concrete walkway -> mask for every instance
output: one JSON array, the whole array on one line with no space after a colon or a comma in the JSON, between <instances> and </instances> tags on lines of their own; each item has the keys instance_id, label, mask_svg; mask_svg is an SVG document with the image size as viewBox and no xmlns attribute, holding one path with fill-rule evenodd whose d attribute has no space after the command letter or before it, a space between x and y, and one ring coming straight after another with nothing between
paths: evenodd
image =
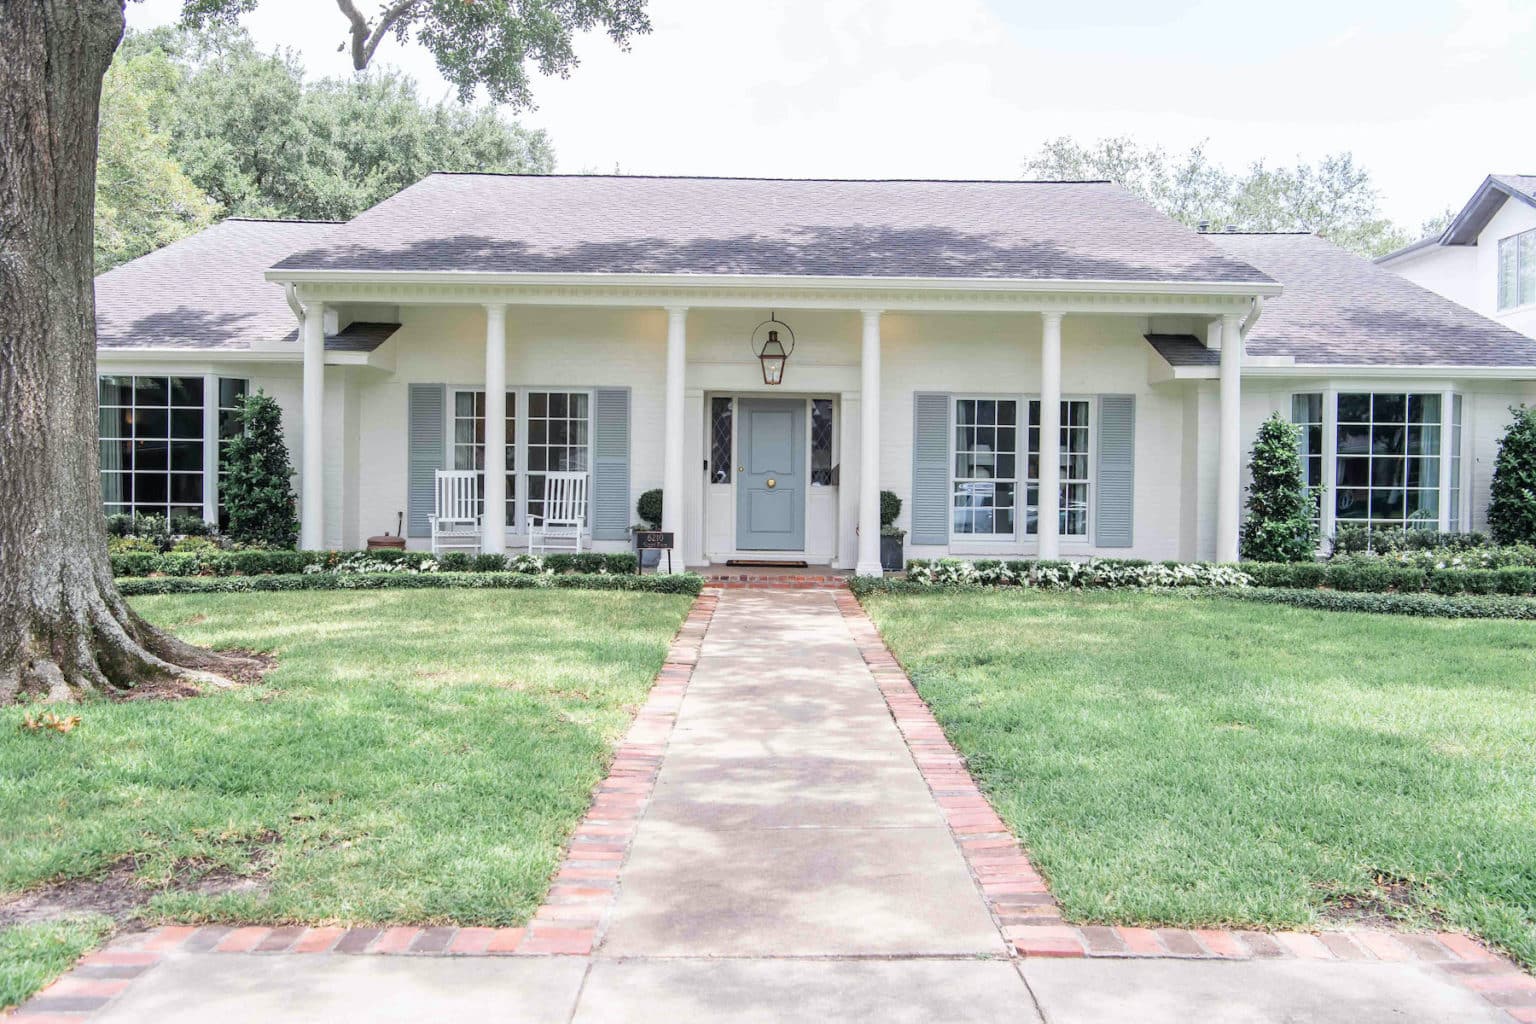
<instances>
[{"instance_id":1,"label":"concrete walkway","mask_svg":"<svg viewBox=\"0 0 1536 1024\"><path fill-rule=\"evenodd\" d=\"M723 595L704 639L656 780L619 878L618 895L592 955L527 958L169 952L89 1020L120 1024L443 1021L586 1022L928 1021L1093 1024L1104 1022L1283 1022L1428 1024L1511 1020L1441 971L1420 963L1085 959L1009 959L1002 934L838 607L828 593L741 591Z\"/></svg>"}]
</instances>

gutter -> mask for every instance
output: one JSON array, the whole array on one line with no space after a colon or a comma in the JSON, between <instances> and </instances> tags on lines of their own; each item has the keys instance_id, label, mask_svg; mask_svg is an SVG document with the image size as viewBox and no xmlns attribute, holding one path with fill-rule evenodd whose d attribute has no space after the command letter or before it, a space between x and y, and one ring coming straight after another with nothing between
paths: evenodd
<instances>
[{"instance_id":1,"label":"gutter","mask_svg":"<svg viewBox=\"0 0 1536 1024\"><path fill-rule=\"evenodd\" d=\"M296 285L290 282L284 285L284 293L288 304L300 324L301 332L305 319L305 308L298 299Z\"/></svg>"},{"instance_id":2,"label":"gutter","mask_svg":"<svg viewBox=\"0 0 1536 1024\"><path fill-rule=\"evenodd\" d=\"M377 271L272 268L264 272L265 279L292 287L301 283L358 284L474 285L524 287L635 287L720 289L754 287L767 289L798 288L846 290L909 288L913 290L1011 292L1275 296L1280 294L1283 286L1273 281L1215 281L1179 282L1064 279L877 277L822 277L797 275L575 273L568 274L390 270Z\"/></svg>"}]
</instances>

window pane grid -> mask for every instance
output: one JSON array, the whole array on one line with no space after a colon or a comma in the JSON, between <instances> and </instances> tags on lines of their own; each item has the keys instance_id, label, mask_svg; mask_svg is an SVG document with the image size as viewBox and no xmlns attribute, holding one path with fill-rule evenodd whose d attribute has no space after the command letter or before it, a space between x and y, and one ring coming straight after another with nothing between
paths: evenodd
<instances>
[{"instance_id":1,"label":"window pane grid","mask_svg":"<svg viewBox=\"0 0 1536 1024\"><path fill-rule=\"evenodd\" d=\"M1059 514L1058 533L1062 536L1086 537L1088 532L1090 404L1087 400L1063 400L1061 404L1059 444ZM1039 497L1038 488L1040 453L1040 401L1030 400L1029 417L1026 504L1026 534L1038 534Z\"/></svg>"},{"instance_id":2,"label":"window pane grid","mask_svg":"<svg viewBox=\"0 0 1536 1024\"><path fill-rule=\"evenodd\" d=\"M100 442L100 466L104 505L106 514L138 513L160 515L168 520L181 515L203 516L203 425L204 381L201 376L150 376L106 375L98 378L98 419Z\"/></svg>"},{"instance_id":3,"label":"window pane grid","mask_svg":"<svg viewBox=\"0 0 1536 1024\"><path fill-rule=\"evenodd\" d=\"M952 490L952 529L955 534L971 536L1013 536L1015 532L1018 433L1016 401L999 399L957 399L955 403Z\"/></svg>"},{"instance_id":4,"label":"window pane grid","mask_svg":"<svg viewBox=\"0 0 1536 1024\"><path fill-rule=\"evenodd\" d=\"M1462 395L1452 395L1451 408L1451 434L1449 455L1450 463L1450 483L1448 497L1448 527L1451 532L1461 532L1462 418Z\"/></svg>"},{"instance_id":5,"label":"window pane grid","mask_svg":"<svg viewBox=\"0 0 1536 1024\"><path fill-rule=\"evenodd\" d=\"M239 406L248 389L248 380L235 378L218 378L218 460L220 485L218 518L220 530L227 528L228 520L223 497L223 483L227 474L227 452L230 442L241 433L241 425L239 415Z\"/></svg>"},{"instance_id":6,"label":"window pane grid","mask_svg":"<svg viewBox=\"0 0 1536 1024\"><path fill-rule=\"evenodd\" d=\"M585 392L529 392L528 483L527 515L530 521L543 518L545 477L546 472L589 472L589 398Z\"/></svg>"},{"instance_id":7,"label":"window pane grid","mask_svg":"<svg viewBox=\"0 0 1536 1024\"><path fill-rule=\"evenodd\" d=\"M1292 423L1300 428L1299 449L1305 484L1310 494L1314 495L1313 512L1314 523L1321 519L1321 504L1314 499L1323 483L1324 447L1323 395L1319 392L1292 395Z\"/></svg>"},{"instance_id":8,"label":"window pane grid","mask_svg":"<svg viewBox=\"0 0 1536 1024\"><path fill-rule=\"evenodd\" d=\"M485 392L457 391L454 396L453 441L453 454L452 465L455 470L479 470L478 491L482 496L484 491L485 431ZM509 390L506 397L506 486L505 523L515 527L516 493L516 421L517 393ZM483 496L477 504L477 514L484 515Z\"/></svg>"},{"instance_id":9,"label":"window pane grid","mask_svg":"<svg viewBox=\"0 0 1536 1024\"><path fill-rule=\"evenodd\" d=\"M1497 252L1497 275L1498 308L1502 310L1536 303L1536 228L1499 240Z\"/></svg>"},{"instance_id":10,"label":"window pane grid","mask_svg":"<svg viewBox=\"0 0 1536 1024\"><path fill-rule=\"evenodd\" d=\"M1426 529L1437 529L1440 509L1439 476L1441 452L1441 396L1437 394L1385 393L1349 393L1339 394L1335 481L1335 523Z\"/></svg>"}]
</instances>

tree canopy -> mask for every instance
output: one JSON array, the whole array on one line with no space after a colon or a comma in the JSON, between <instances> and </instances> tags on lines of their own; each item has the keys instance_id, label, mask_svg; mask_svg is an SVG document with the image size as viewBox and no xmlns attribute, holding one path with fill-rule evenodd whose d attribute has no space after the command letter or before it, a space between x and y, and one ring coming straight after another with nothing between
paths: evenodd
<instances>
[{"instance_id":1,"label":"tree canopy","mask_svg":"<svg viewBox=\"0 0 1536 1024\"><path fill-rule=\"evenodd\" d=\"M617 45L626 48L631 37L651 31L644 0L496 0L386 0L372 18L363 14L353 0L336 0L348 34L347 48L355 71L368 69L382 42L391 37L402 43L413 39L432 54L443 77L457 88L461 101L468 102L482 85L493 101L517 108L532 106L530 65L545 75L567 76L579 62L574 51L574 34L601 27ZM183 0L184 20L193 27L232 24L238 16L256 8L260 0Z\"/></svg>"},{"instance_id":2,"label":"tree canopy","mask_svg":"<svg viewBox=\"0 0 1536 1024\"><path fill-rule=\"evenodd\" d=\"M1023 165L1026 176L1047 179L1108 179L1120 183L1178 221L1193 227L1205 223L1213 230L1310 231L1362 255L1379 255L1443 228L1447 217L1426 221L1416 232L1397 226L1380 211L1378 194L1369 173L1347 152L1327 155L1315 163L1301 161L1292 166L1273 166L1258 160L1236 173L1211 162L1202 143L1175 155L1158 146L1146 146L1123 136L1086 143L1065 135L1046 143Z\"/></svg>"},{"instance_id":3,"label":"tree canopy","mask_svg":"<svg viewBox=\"0 0 1536 1024\"><path fill-rule=\"evenodd\" d=\"M98 169L97 270L105 269L197 230L217 215L346 220L436 170L543 173L554 169L553 150L545 133L515 125L492 107L422 102L412 80L385 68L348 78L309 81L292 54L260 52L242 29L218 26L208 32L163 30L128 35L107 75L101 121L102 141Z\"/></svg>"}]
</instances>

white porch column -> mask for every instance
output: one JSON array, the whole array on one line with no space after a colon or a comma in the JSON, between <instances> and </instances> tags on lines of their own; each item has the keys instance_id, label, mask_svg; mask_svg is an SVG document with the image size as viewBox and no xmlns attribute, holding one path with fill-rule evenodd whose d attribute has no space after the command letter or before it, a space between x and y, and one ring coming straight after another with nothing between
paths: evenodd
<instances>
[{"instance_id":1,"label":"white porch column","mask_svg":"<svg viewBox=\"0 0 1536 1024\"><path fill-rule=\"evenodd\" d=\"M686 547L683 527L687 505L684 480L686 341L686 307L668 307L664 429L663 506L662 529L674 535L671 555L674 571L685 572Z\"/></svg>"},{"instance_id":2,"label":"white porch column","mask_svg":"<svg viewBox=\"0 0 1536 1024\"><path fill-rule=\"evenodd\" d=\"M485 378L485 419L482 551L488 554L503 554L506 548L506 345L505 320L507 307L502 304L486 304Z\"/></svg>"},{"instance_id":3,"label":"white porch column","mask_svg":"<svg viewBox=\"0 0 1536 1024\"><path fill-rule=\"evenodd\" d=\"M858 575L880 576L882 572L880 557L880 400L881 310L863 310L862 315L862 335L859 458L858 553L855 571Z\"/></svg>"},{"instance_id":4,"label":"white porch column","mask_svg":"<svg viewBox=\"0 0 1536 1024\"><path fill-rule=\"evenodd\" d=\"M325 334L324 330L325 306L320 302L311 302L305 309L303 328L303 440L301 468L300 549L317 550L324 545L324 441L323 418L325 382L324 353Z\"/></svg>"},{"instance_id":5,"label":"white porch column","mask_svg":"<svg viewBox=\"0 0 1536 1024\"><path fill-rule=\"evenodd\" d=\"M1219 458L1217 480L1217 507L1216 560L1222 562L1238 561L1241 457L1240 416L1241 393L1240 380L1242 354L1241 317L1236 314L1222 317L1220 363Z\"/></svg>"},{"instance_id":6,"label":"white porch column","mask_svg":"<svg viewBox=\"0 0 1536 1024\"><path fill-rule=\"evenodd\" d=\"M1060 312L1042 312L1042 335L1037 533L1038 541L1038 559L1053 560L1059 557L1060 499L1060 472L1061 328L1063 316Z\"/></svg>"}]
</instances>

